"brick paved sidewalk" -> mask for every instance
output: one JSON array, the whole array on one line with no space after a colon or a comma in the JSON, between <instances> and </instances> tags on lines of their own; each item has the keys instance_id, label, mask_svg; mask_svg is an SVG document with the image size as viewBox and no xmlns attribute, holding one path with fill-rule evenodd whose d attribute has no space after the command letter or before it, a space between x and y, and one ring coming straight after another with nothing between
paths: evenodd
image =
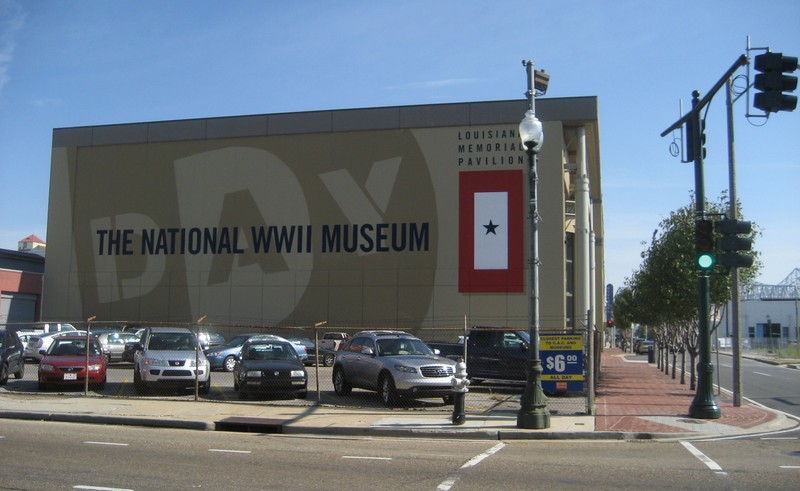
<instances>
[{"instance_id":1,"label":"brick paved sidewalk","mask_svg":"<svg viewBox=\"0 0 800 491\"><path fill-rule=\"evenodd\" d=\"M602 367L597 389L595 431L645 432L652 433L704 433L713 427L715 433L726 433L726 429L733 431L752 428L769 422L776 418L774 413L745 402L739 407L734 407L730 396L724 393L715 396L722 416L715 420L703 420L690 418L689 411L695 392L689 389L689 376L687 372L685 385L680 384L680 372L673 381L672 374L665 374L654 365L639 361L628 361L619 349L606 349L602 355ZM635 358L631 355L626 355L631 360Z\"/></svg>"}]
</instances>

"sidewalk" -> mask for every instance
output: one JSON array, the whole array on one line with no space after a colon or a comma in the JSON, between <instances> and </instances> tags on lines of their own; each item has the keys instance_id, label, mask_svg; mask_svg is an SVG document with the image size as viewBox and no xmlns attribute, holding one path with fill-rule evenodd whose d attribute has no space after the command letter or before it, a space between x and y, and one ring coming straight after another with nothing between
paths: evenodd
<instances>
[{"instance_id":1,"label":"sidewalk","mask_svg":"<svg viewBox=\"0 0 800 491\"><path fill-rule=\"evenodd\" d=\"M439 437L481 439L614 439L692 438L770 432L797 426L798 422L781 414L746 403L737 409L725 394L716 397L723 417L716 420L700 420L689 418L688 413L694 394L688 388L648 363L629 361L618 349L606 349L603 354L601 376L597 387L596 415L551 415L550 427L542 430L516 429L516 411L494 411L479 414L467 412L464 425L453 425L451 407L430 411L394 409L375 410L326 406L296 406L267 404L255 402L241 403L134 398L110 398L75 395L3 393L0 397L0 418L78 422L210 430L244 431L266 433L365 436Z\"/></svg>"},{"instance_id":2,"label":"sidewalk","mask_svg":"<svg viewBox=\"0 0 800 491\"><path fill-rule=\"evenodd\" d=\"M689 409L696 393L689 389L689 373L686 374L686 384L680 385L680 373L673 379L671 374L665 374L654 365L639 361L633 361L635 357L631 355L623 355L619 349L606 349L603 354L601 377L598 383L595 425L596 431L622 431L628 433L638 433L668 435L673 434L690 434L710 436L720 436L774 431L795 426L797 422L781 414L745 401L740 407L734 407L731 395L725 392L714 395L720 409L721 417L715 420L696 419L689 417Z\"/></svg>"}]
</instances>

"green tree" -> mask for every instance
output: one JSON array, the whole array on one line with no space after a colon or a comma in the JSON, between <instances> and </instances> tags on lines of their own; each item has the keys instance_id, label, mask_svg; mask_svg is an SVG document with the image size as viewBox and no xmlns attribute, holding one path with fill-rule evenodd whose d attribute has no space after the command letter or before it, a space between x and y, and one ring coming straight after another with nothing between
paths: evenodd
<instances>
[{"instance_id":1,"label":"green tree","mask_svg":"<svg viewBox=\"0 0 800 491\"><path fill-rule=\"evenodd\" d=\"M655 329L656 339L666 358L668 351L673 353L673 376L676 353L688 351L690 357L691 375L691 387L695 387L695 361L698 351L698 333L699 325L698 312L699 298L696 266L695 226L696 216L694 202L671 213L668 217L661 221L652 236L649 246L642 254L642 265L626 283L632 305L626 308L631 321L645 324ZM716 265L711 272L710 291L712 329L719 325L720 310L731 299L730 277L721 265ZM707 216L718 221L729 206L723 194L716 203L706 203ZM757 275L760 264L757 251L752 251L756 258L753 267L740 270L740 280L743 285L752 282ZM751 238L755 239L758 233L755 226ZM618 317L615 304L615 319Z\"/></svg>"}]
</instances>

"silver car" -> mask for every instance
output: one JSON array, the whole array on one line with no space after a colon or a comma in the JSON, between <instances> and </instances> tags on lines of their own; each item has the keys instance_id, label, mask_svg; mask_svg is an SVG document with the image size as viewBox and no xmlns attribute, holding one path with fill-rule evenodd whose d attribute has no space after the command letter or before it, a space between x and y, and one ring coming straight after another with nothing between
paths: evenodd
<instances>
[{"instance_id":1,"label":"silver car","mask_svg":"<svg viewBox=\"0 0 800 491\"><path fill-rule=\"evenodd\" d=\"M363 331L354 336L335 357L332 378L335 391L338 395L348 395L354 387L377 391L386 405L390 407L396 406L402 397L412 398L441 397L448 403L452 398L451 378L454 373L456 361L439 356L419 338L401 331Z\"/></svg>"},{"instance_id":2,"label":"silver car","mask_svg":"<svg viewBox=\"0 0 800 491\"><path fill-rule=\"evenodd\" d=\"M150 389L157 386L174 389L194 387L197 382L200 394L209 394L211 385L209 362L201 349L196 334L189 329L178 327L149 327L142 333L141 342L134 343L134 370L133 379L136 392L141 395L148 393Z\"/></svg>"},{"instance_id":3,"label":"silver car","mask_svg":"<svg viewBox=\"0 0 800 491\"><path fill-rule=\"evenodd\" d=\"M98 339L106 354L109 362L124 361L123 356L125 344L129 342L135 342L139 340L139 335L131 332L107 332L99 335Z\"/></svg>"}]
</instances>

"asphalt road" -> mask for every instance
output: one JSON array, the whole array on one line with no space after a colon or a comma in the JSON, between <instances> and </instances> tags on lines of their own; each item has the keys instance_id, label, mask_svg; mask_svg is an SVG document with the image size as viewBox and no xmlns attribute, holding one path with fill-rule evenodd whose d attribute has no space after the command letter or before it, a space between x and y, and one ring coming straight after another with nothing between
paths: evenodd
<instances>
[{"instance_id":1,"label":"asphalt road","mask_svg":"<svg viewBox=\"0 0 800 491\"><path fill-rule=\"evenodd\" d=\"M115 489L119 490L184 489L246 490L253 489L407 489L412 490L559 489L609 489L796 490L800 477L800 432L772 437L685 442L675 441L515 441L503 442L382 438L318 438L242 433L103 426L80 424L0 420L0 446L2 450L2 488L32 490L79 489Z\"/></svg>"},{"instance_id":2,"label":"asphalt road","mask_svg":"<svg viewBox=\"0 0 800 491\"><path fill-rule=\"evenodd\" d=\"M775 366L745 358L742 358L742 396L774 409L779 410L800 418L800 370L779 366ZM719 365L715 374L715 384L718 371L720 385L727 390L733 391L733 357L720 354L719 359ZM716 354L712 354L712 360L716 365L717 361Z\"/></svg>"}]
</instances>

